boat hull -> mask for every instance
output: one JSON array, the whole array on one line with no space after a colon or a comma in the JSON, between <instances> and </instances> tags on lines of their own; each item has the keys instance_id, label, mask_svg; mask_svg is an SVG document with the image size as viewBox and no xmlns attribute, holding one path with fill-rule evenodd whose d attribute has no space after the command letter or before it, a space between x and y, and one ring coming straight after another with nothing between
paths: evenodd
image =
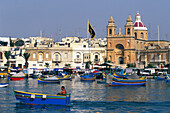
<instances>
[{"instance_id":1,"label":"boat hull","mask_svg":"<svg viewBox=\"0 0 170 113\"><path fill-rule=\"evenodd\" d=\"M140 79L122 79L114 77L113 76L113 81L123 82L132 83L142 82L146 82L146 78L144 77L143 77Z\"/></svg>"},{"instance_id":2,"label":"boat hull","mask_svg":"<svg viewBox=\"0 0 170 113\"><path fill-rule=\"evenodd\" d=\"M38 77L38 83L60 83L60 81L58 80L47 80L39 79Z\"/></svg>"},{"instance_id":3,"label":"boat hull","mask_svg":"<svg viewBox=\"0 0 170 113\"><path fill-rule=\"evenodd\" d=\"M95 81L95 78L82 78L79 80L84 81Z\"/></svg>"},{"instance_id":4,"label":"boat hull","mask_svg":"<svg viewBox=\"0 0 170 113\"><path fill-rule=\"evenodd\" d=\"M24 80L25 79L25 75L24 77L9 77L10 80L15 81L20 80Z\"/></svg>"},{"instance_id":5,"label":"boat hull","mask_svg":"<svg viewBox=\"0 0 170 113\"><path fill-rule=\"evenodd\" d=\"M53 105L70 105L70 94L65 96L66 95L58 95L44 94L34 93L19 91L14 90L14 92L16 99L23 103L34 105L48 105L46 104Z\"/></svg>"},{"instance_id":6,"label":"boat hull","mask_svg":"<svg viewBox=\"0 0 170 113\"><path fill-rule=\"evenodd\" d=\"M146 84L146 82L135 82L137 83L134 82L130 83L124 82L112 81L112 83L110 84L106 83L106 86L145 86Z\"/></svg>"},{"instance_id":7,"label":"boat hull","mask_svg":"<svg viewBox=\"0 0 170 113\"><path fill-rule=\"evenodd\" d=\"M7 87L9 84L10 83L0 83L0 87Z\"/></svg>"}]
</instances>

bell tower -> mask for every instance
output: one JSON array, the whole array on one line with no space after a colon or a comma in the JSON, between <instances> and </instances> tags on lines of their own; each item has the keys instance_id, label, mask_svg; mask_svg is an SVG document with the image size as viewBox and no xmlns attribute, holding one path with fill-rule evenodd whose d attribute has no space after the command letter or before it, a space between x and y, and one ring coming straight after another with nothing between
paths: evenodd
<instances>
[{"instance_id":1,"label":"bell tower","mask_svg":"<svg viewBox=\"0 0 170 113\"><path fill-rule=\"evenodd\" d=\"M114 21L112 16L111 15L109 22L108 20L107 31L107 37L113 37L116 33L116 28L117 28Z\"/></svg>"},{"instance_id":2,"label":"bell tower","mask_svg":"<svg viewBox=\"0 0 170 113\"><path fill-rule=\"evenodd\" d=\"M125 35L128 36L134 36L134 26L130 13L129 16L125 25Z\"/></svg>"}]
</instances>

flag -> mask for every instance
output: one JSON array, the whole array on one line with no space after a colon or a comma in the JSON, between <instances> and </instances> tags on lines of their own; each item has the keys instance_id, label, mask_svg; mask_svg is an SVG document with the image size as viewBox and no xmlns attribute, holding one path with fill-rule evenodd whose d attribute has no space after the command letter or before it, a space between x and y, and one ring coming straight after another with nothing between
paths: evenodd
<instances>
[{"instance_id":1,"label":"flag","mask_svg":"<svg viewBox=\"0 0 170 113\"><path fill-rule=\"evenodd\" d=\"M95 32L91 25L89 21L88 22L88 32L90 33L92 41L95 37Z\"/></svg>"}]
</instances>

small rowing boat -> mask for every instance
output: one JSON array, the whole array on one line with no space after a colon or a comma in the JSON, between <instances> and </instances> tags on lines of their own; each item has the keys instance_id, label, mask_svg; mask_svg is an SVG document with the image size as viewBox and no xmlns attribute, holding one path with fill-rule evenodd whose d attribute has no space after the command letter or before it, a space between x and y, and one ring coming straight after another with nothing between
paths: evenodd
<instances>
[{"instance_id":1,"label":"small rowing boat","mask_svg":"<svg viewBox=\"0 0 170 113\"><path fill-rule=\"evenodd\" d=\"M54 105L70 105L70 100L71 96L70 94L66 95L59 95L47 94L33 93L29 92L25 92L21 91L13 90L14 92L14 96L15 94L16 99L23 103L33 105L47 105L45 104Z\"/></svg>"}]
</instances>

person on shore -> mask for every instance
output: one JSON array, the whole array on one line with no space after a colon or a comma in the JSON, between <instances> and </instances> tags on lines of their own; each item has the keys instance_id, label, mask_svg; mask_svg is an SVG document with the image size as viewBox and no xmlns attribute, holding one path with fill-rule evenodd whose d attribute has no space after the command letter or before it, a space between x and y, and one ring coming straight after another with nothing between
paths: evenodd
<instances>
[{"instance_id":1,"label":"person on shore","mask_svg":"<svg viewBox=\"0 0 170 113\"><path fill-rule=\"evenodd\" d=\"M62 91L57 94L59 95L66 95L67 94L64 86L62 86L61 89Z\"/></svg>"}]
</instances>

